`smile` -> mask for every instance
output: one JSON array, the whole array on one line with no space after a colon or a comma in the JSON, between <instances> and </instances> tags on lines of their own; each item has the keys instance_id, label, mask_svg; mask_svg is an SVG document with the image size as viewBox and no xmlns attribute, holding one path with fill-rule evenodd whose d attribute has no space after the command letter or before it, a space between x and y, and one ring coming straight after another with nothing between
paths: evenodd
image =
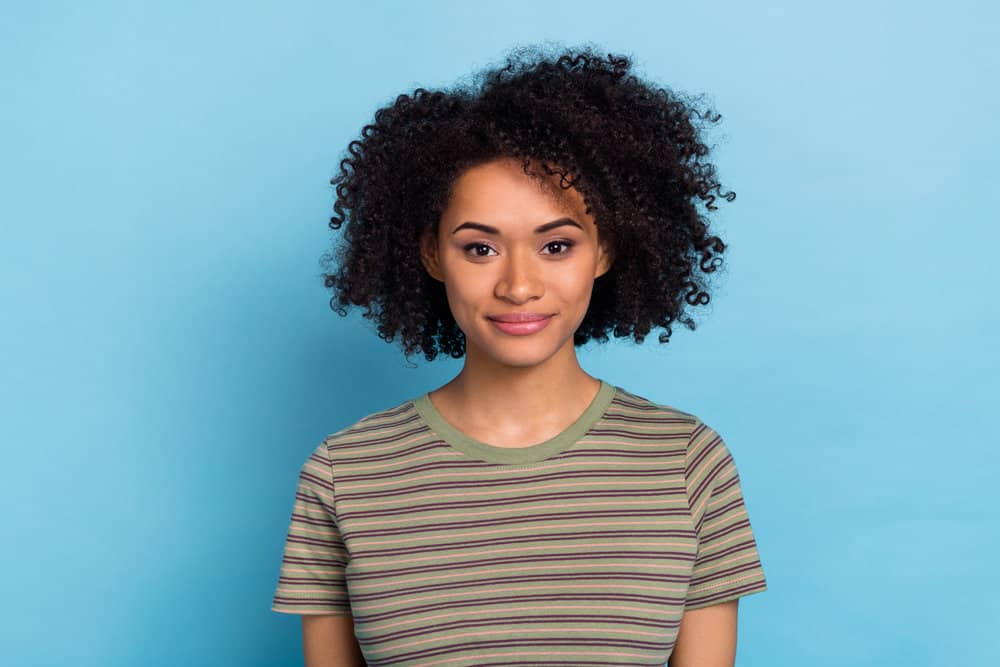
<instances>
[{"instance_id":1,"label":"smile","mask_svg":"<svg viewBox=\"0 0 1000 667\"><path fill-rule=\"evenodd\" d=\"M529 319L519 318L520 321L506 321L493 318L487 318L496 328L505 333L512 335L528 335L544 329L552 318L552 315L540 315Z\"/></svg>"}]
</instances>

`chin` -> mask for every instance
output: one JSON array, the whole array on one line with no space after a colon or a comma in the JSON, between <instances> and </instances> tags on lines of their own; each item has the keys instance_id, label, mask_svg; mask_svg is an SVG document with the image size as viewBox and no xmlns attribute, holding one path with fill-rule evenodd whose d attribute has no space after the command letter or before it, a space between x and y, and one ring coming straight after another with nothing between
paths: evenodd
<instances>
[{"instance_id":1,"label":"chin","mask_svg":"<svg viewBox=\"0 0 1000 667\"><path fill-rule=\"evenodd\" d=\"M547 361L555 355L566 341L561 344L553 344L552 339L537 338L533 336L520 338L512 336L508 338L500 334L504 339L494 337L489 339L487 345L478 340L476 345L482 357L488 358L498 364L509 367L526 368L537 366Z\"/></svg>"}]
</instances>

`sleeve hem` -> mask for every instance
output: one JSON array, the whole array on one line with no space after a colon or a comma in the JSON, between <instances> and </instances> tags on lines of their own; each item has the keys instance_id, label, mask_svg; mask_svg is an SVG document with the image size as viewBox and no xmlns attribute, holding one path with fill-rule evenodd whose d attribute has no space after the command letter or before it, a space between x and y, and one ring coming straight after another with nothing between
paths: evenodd
<instances>
[{"instance_id":1,"label":"sleeve hem","mask_svg":"<svg viewBox=\"0 0 1000 667\"><path fill-rule=\"evenodd\" d=\"M319 608L321 609L299 607L272 605L269 610L277 613L303 615L352 615L352 610L340 608Z\"/></svg>"},{"instance_id":2,"label":"sleeve hem","mask_svg":"<svg viewBox=\"0 0 1000 667\"><path fill-rule=\"evenodd\" d=\"M684 607L685 610L702 608L725 602L756 593L764 592L769 589L766 580L761 577L747 577L739 579L729 580L723 583L724 589L714 593L709 589L694 592L694 595L689 589L688 598L695 601L687 602Z\"/></svg>"}]
</instances>

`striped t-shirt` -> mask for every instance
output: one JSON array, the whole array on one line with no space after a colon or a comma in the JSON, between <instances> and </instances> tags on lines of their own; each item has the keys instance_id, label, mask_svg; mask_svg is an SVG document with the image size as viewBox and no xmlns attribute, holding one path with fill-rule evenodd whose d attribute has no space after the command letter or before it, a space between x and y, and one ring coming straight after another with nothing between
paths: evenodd
<instances>
[{"instance_id":1,"label":"striped t-shirt","mask_svg":"<svg viewBox=\"0 0 1000 667\"><path fill-rule=\"evenodd\" d=\"M743 499L737 469L728 448L716 432L693 415L651 401L602 380L600 390L584 413L557 437L532 446L508 449L476 441L446 422L426 394L370 415L324 439L301 468L272 611L301 614L352 614L356 636L368 665L645 665L661 667L670 657L684 610L703 607L766 590L765 577Z\"/></svg>"}]
</instances>

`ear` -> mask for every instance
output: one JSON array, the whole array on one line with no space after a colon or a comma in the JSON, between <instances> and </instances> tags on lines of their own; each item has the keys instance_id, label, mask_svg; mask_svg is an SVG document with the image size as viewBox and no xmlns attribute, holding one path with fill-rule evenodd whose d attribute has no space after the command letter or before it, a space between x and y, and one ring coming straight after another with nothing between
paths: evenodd
<instances>
[{"instance_id":1,"label":"ear","mask_svg":"<svg viewBox=\"0 0 1000 667\"><path fill-rule=\"evenodd\" d=\"M598 259L594 277L595 279L603 275L610 270L614 260L614 250L613 243L608 239L599 240L598 247Z\"/></svg>"},{"instance_id":2,"label":"ear","mask_svg":"<svg viewBox=\"0 0 1000 667\"><path fill-rule=\"evenodd\" d=\"M443 282L443 274L440 267L437 238L433 225L427 225L422 232L420 238L420 251L421 261L429 275L436 280Z\"/></svg>"}]
</instances>

